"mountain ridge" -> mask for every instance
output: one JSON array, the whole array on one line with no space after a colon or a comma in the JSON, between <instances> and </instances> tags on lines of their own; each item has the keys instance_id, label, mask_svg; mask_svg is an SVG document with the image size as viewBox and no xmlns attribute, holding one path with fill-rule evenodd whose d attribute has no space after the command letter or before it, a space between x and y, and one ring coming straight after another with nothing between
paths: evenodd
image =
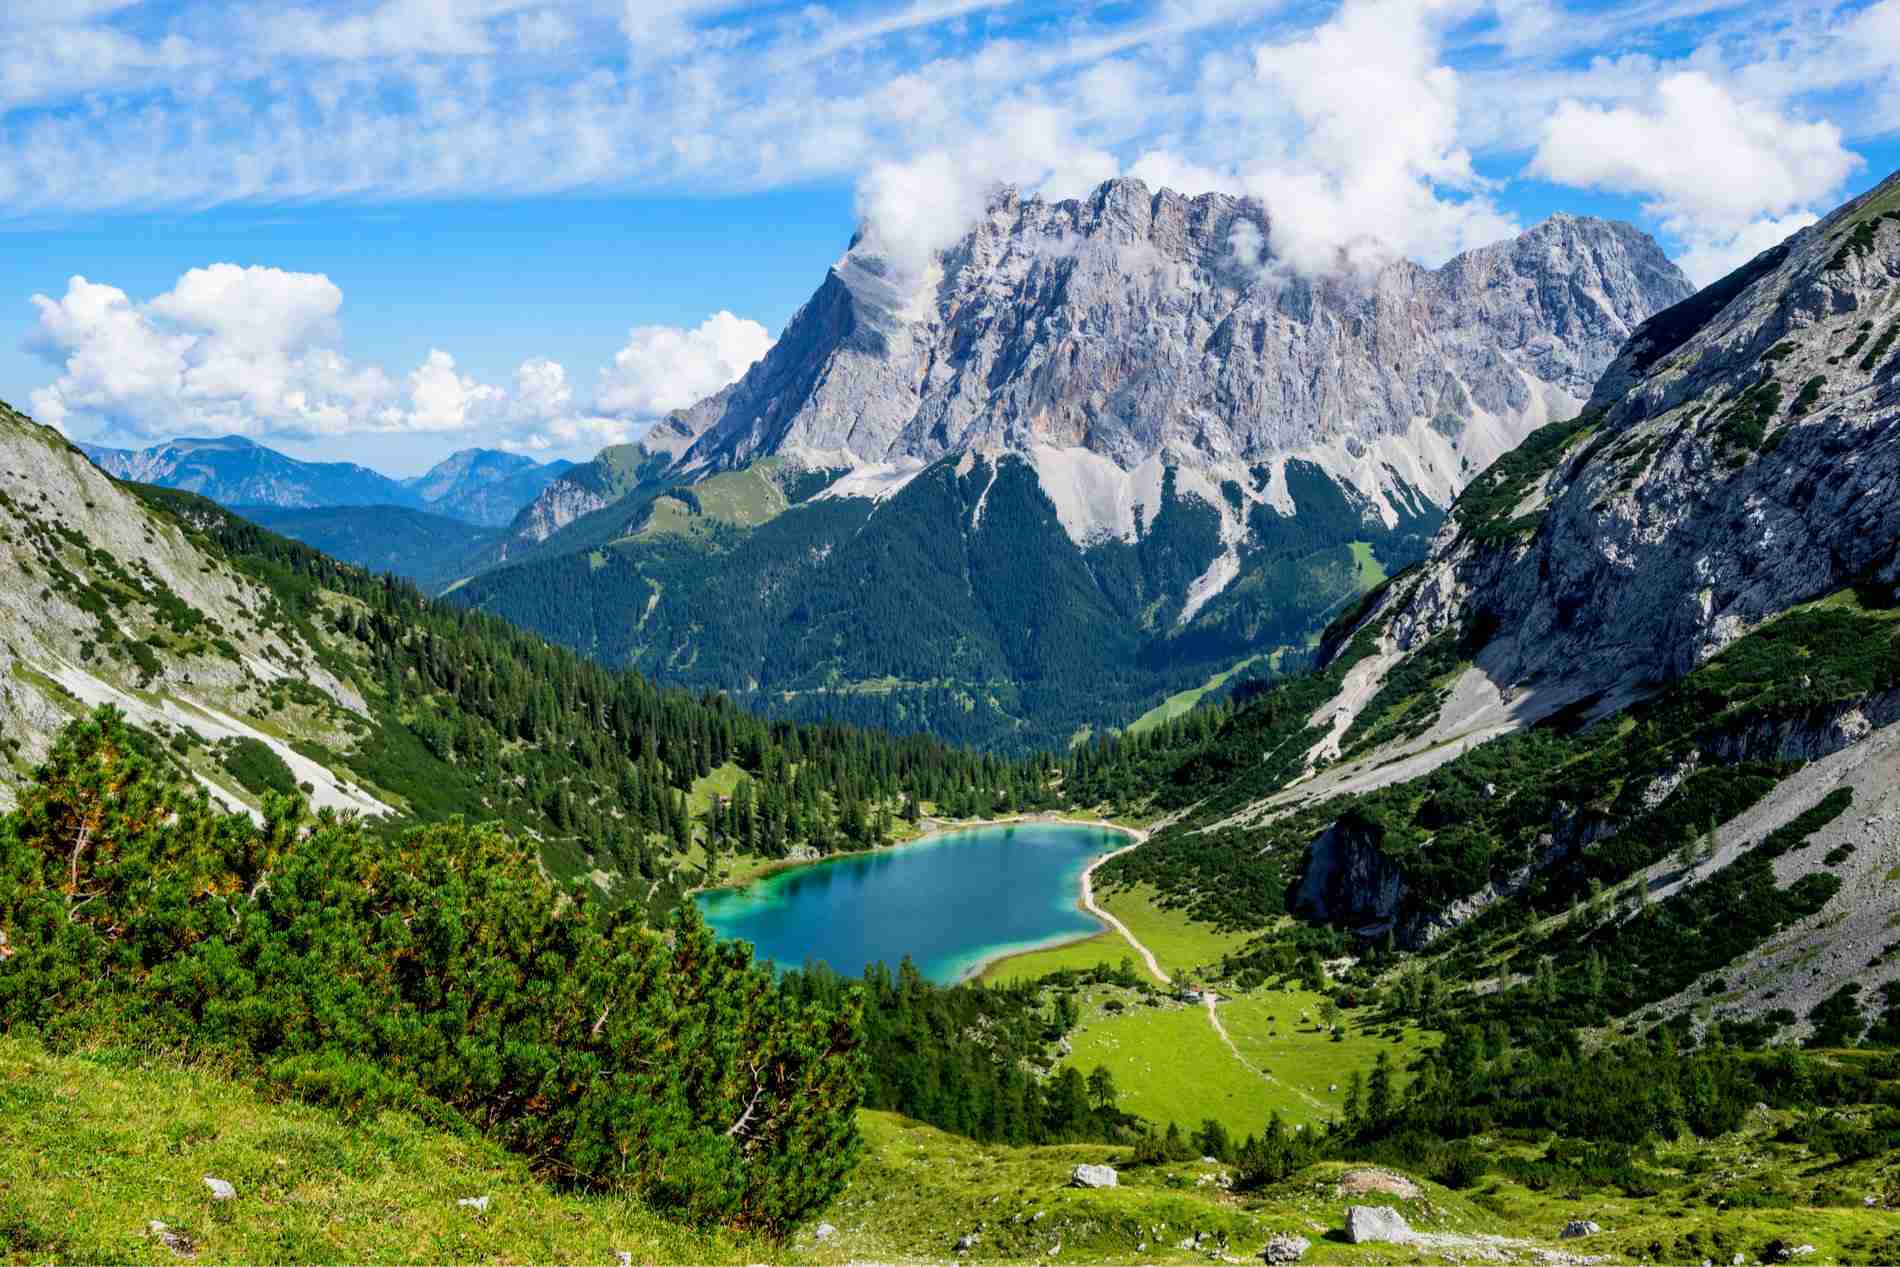
<instances>
[{"instance_id":1,"label":"mountain ridge","mask_svg":"<svg viewBox=\"0 0 1900 1267\"><path fill-rule=\"evenodd\" d=\"M456 451L421 475L400 480L351 462L304 462L241 435L216 437L183 437L135 451L82 443L78 447L101 468L119 478L197 492L225 505L273 506L281 509L389 505L429 511L483 526L505 525L552 480L573 464L564 460L546 463L506 451L474 448Z\"/></svg>"}]
</instances>

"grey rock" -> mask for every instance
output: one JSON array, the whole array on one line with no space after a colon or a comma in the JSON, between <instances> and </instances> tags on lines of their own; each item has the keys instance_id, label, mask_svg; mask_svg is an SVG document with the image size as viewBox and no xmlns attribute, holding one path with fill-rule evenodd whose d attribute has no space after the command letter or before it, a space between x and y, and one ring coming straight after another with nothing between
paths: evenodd
<instances>
[{"instance_id":1,"label":"grey rock","mask_svg":"<svg viewBox=\"0 0 1900 1267\"><path fill-rule=\"evenodd\" d=\"M215 1202L222 1202L234 1200L237 1195L234 1185L223 1179L207 1175L203 1179L203 1183L210 1193L211 1199Z\"/></svg>"},{"instance_id":2,"label":"grey rock","mask_svg":"<svg viewBox=\"0 0 1900 1267\"><path fill-rule=\"evenodd\" d=\"M614 1253L616 1263L616 1267L632 1267L632 1262L633 1256L631 1251L619 1250Z\"/></svg>"},{"instance_id":3,"label":"grey rock","mask_svg":"<svg viewBox=\"0 0 1900 1267\"><path fill-rule=\"evenodd\" d=\"M835 1238L837 1234L836 1226L826 1222L818 1225L814 1232L815 1239L820 1243L825 1243Z\"/></svg>"},{"instance_id":4,"label":"grey rock","mask_svg":"<svg viewBox=\"0 0 1900 1267\"><path fill-rule=\"evenodd\" d=\"M170 1227L160 1220L150 1220L147 1226L147 1235L157 1241L175 1254L186 1257L195 1256L195 1242L187 1235Z\"/></svg>"},{"instance_id":5,"label":"grey rock","mask_svg":"<svg viewBox=\"0 0 1900 1267\"><path fill-rule=\"evenodd\" d=\"M1601 1232L1601 1226L1592 1220L1571 1220L1564 1225L1559 1234L1560 1239L1575 1239L1595 1235Z\"/></svg>"},{"instance_id":6,"label":"grey rock","mask_svg":"<svg viewBox=\"0 0 1900 1267\"><path fill-rule=\"evenodd\" d=\"M1261 1253L1261 1258L1268 1264L1292 1264L1301 1260L1310 1247L1310 1240L1301 1236L1281 1233L1277 1233L1270 1237Z\"/></svg>"},{"instance_id":7,"label":"grey rock","mask_svg":"<svg viewBox=\"0 0 1900 1267\"><path fill-rule=\"evenodd\" d=\"M1412 1239L1412 1232L1402 1215L1398 1211L1382 1206L1350 1206L1346 1212L1346 1235L1351 1244L1382 1243L1403 1243Z\"/></svg>"},{"instance_id":8,"label":"grey rock","mask_svg":"<svg viewBox=\"0 0 1900 1267\"><path fill-rule=\"evenodd\" d=\"M971 1232L960 1237L954 1245L954 1252L961 1253L969 1252L979 1244L981 1239L979 1233Z\"/></svg>"},{"instance_id":9,"label":"grey rock","mask_svg":"<svg viewBox=\"0 0 1900 1267\"><path fill-rule=\"evenodd\" d=\"M1091 1188L1112 1188L1118 1185L1118 1174L1112 1166L1083 1164L1075 1167L1071 1176L1071 1184L1076 1187Z\"/></svg>"},{"instance_id":10,"label":"grey rock","mask_svg":"<svg viewBox=\"0 0 1900 1267\"><path fill-rule=\"evenodd\" d=\"M1864 358L1841 356L1862 321L1872 318L1876 337L1891 318L1878 316L1900 271L1900 224L1878 223L1870 250L1839 269L1829 267L1860 201L1803 230L1751 266L1753 280L1712 312L1688 304L1643 326L1606 372L1589 405L1602 416L1592 436L1532 487L1515 514L1541 516L1534 533L1502 546L1461 537L1454 522L1441 532L1418 582L1392 607L1386 631L1405 650L1480 609L1495 615L1500 633L1479 655L1479 667L1499 686L1563 685L1577 695L1683 675L1788 606L1851 583L1900 581L1891 543L1899 536L1900 398L1892 389L1891 358L1863 370ZM1815 728L1788 724L1739 737L1721 759L1810 760L1853 742L1874 720L1842 716ZM1721 426L1733 397L1763 380L1771 375L1783 390L1759 450L1737 443ZM1815 404L1797 416L1793 399L1815 377L1824 383ZM1892 176L1864 197L1887 198L1900 184Z\"/></svg>"},{"instance_id":11,"label":"grey rock","mask_svg":"<svg viewBox=\"0 0 1900 1267\"><path fill-rule=\"evenodd\" d=\"M908 275L879 253L875 225L846 253L769 354L733 386L680 414L682 427L700 435L684 458L687 468L728 467L786 449L849 455L858 463L933 458L969 449L1088 448L1128 470L1161 451L1248 460L1333 444L1347 457L1380 438L1408 434L1420 418L1460 446L1478 441L1505 417L1515 426L1583 399L1635 325L1692 290L1652 240L1627 225L1558 215L1514 239L1470 251L1433 271L1397 258L1368 271L1313 278L1247 265L1234 248L1236 234L1267 238L1267 213L1258 203L1217 194L1189 197L1118 178L1082 198L1051 203L1005 191L927 278Z\"/></svg>"},{"instance_id":12,"label":"grey rock","mask_svg":"<svg viewBox=\"0 0 1900 1267\"><path fill-rule=\"evenodd\" d=\"M475 1197L467 1197L458 1199L456 1203L457 1207L471 1210L477 1213L485 1213L489 1207L490 1199L486 1194Z\"/></svg>"}]
</instances>

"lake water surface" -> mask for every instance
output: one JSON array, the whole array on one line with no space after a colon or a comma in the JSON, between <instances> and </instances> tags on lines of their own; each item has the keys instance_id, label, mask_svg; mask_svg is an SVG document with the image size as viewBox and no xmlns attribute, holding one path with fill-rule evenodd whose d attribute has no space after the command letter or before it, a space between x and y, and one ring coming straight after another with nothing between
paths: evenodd
<instances>
[{"instance_id":1,"label":"lake water surface","mask_svg":"<svg viewBox=\"0 0 1900 1267\"><path fill-rule=\"evenodd\" d=\"M743 888L706 891L695 898L708 923L721 936L751 941L758 955L786 968L821 959L842 975L857 977L870 962L881 960L894 967L907 953L926 977L942 984L962 979L998 956L1088 936L1104 927L1078 906L1081 875L1091 860L1127 842L1119 832L1083 825L1028 823L946 832L913 844L835 858L778 872Z\"/></svg>"}]
</instances>

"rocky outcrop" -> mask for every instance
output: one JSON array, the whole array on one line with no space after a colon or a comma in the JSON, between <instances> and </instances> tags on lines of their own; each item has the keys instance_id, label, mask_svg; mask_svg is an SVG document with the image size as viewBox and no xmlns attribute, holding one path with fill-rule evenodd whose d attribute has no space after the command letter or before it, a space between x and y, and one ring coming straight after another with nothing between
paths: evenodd
<instances>
[{"instance_id":1,"label":"rocky outcrop","mask_svg":"<svg viewBox=\"0 0 1900 1267\"><path fill-rule=\"evenodd\" d=\"M1071 1176L1071 1186L1086 1188L1112 1188L1118 1186L1118 1174L1114 1168L1108 1165L1082 1164L1075 1167Z\"/></svg>"},{"instance_id":2,"label":"rocky outcrop","mask_svg":"<svg viewBox=\"0 0 1900 1267\"><path fill-rule=\"evenodd\" d=\"M1378 826L1353 813L1343 816L1312 841L1294 904L1294 912L1305 918L1342 924L1370 932L1391 927L1398 917L1405 892L1403 868L1380 848L1382 833Z\"/></svg>"},{"instance_id":3,"label":"rocky outcrop","mask_svg":"<svg viewBox=\"0 0 1900 1267\"><path fill-rule=\"evenodd\" d=\"M1384 1243L1403 1243L1412 1239L1412 1232L1403 1216L1396 1210L1381 1206L1352 1206L1347 1208L1345 1229L1347 1240L1353 1244Z\"/></svg>"}]
</instances>

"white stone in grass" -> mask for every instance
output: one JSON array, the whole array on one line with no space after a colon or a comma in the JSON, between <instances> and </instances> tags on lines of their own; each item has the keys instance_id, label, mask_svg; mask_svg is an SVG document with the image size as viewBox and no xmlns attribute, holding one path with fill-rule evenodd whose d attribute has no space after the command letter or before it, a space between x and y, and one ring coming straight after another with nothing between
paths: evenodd
<instances>
[{"instance_id":1,"label":"white stone in grass","mask_svg":"<svg viewBox=\"0 0 1900 1267\"><path fill-rule=\"evenodd\" d=\"M1382 1206L1350 1206L1346 1213L1346 1235L1351 1244L1382 1243L1402 1243L1411 1240L1411 1230L1403 1217L1398 1211Z\"/></svg>"},{"instance_id":2,"label":"white stone in grass","mask_svg":"<svg viewBox=\"0 0 1900 1267\"><path fill-rule=\"evenodd\" d=\"M836 1236L837 1230L834 1225L827 1223L820 1223L815 1230L815 1237L818 1242L823 1243L828 1242Z\"/></svg>"},{"instance_id":3,"label":"white stone in grass","mask_svg":"<svg viewBox=\"0 0 1900 1267\"><path fill-rule=\"evenodd\" d=\"M1118 1174L1112 1166L1083 1164L1075 1167L1072 1173L1071 1182L1073 1186L1088 1188L1112 1188L1118 1186Z\"/></svg>"},{"instance_id":4,"label":"white stone in grass","mask_svg":"<svg viewBox=\"0 0 1900 1267\"><path fill-rule=\"evenodd\" d=\"M633 1257L631 1251L620 1250L615 1252L616 1267L632 1267Z\"/></svg>"},{"instance_id":5,"label":"white stone in grass","mask_svg":"<svg viewBox=\"0 0 1900 1267\"><path fill-rule=\"evenodd\" d=\"M488 1208L490 1199L486 1194L478 1197L467 1197L458 1199L456 1203L458 1207L472 1210L478 1213L485 1213Z\"/></svg>"},{"instance_id":6,"label":"white stone in grass","mask_svg":"<svg viewBox=\"0 0 1900 1267\"><path fill-rule=\"evenodd\" d=\"M233 1185L226 1180L207 1175L203 1177L203 1183L209 1190L213 1201L220 1202L234 1200L237 1194Z\"/></svg>"}]
</instances>

